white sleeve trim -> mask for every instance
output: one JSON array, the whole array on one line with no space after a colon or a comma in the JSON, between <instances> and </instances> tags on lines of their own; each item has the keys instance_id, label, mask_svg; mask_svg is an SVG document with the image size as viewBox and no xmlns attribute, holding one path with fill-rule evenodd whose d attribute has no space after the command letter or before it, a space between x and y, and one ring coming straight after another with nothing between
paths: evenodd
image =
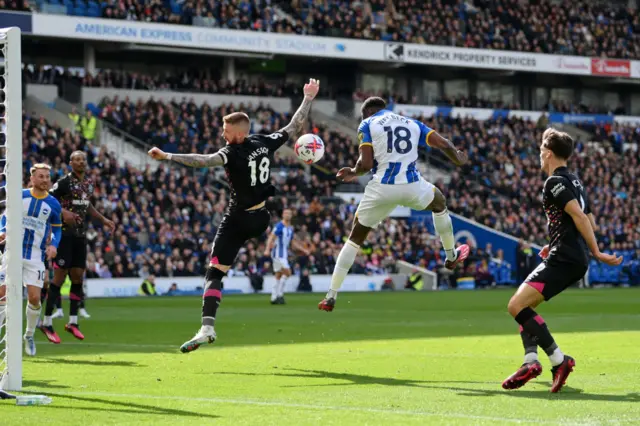
<instances>
[{"instance_id":1,"label":"white sleeve trim","mask_svg":"<svg viewBox=\"0 0 640 426\"><path fill-rule=\"evenodd\" d=\"M227 157L224 151L223 150L219 150L218 152L222 158L223 160L223 164L226 165L228 161Z\"/></svg>"}]
</instances>

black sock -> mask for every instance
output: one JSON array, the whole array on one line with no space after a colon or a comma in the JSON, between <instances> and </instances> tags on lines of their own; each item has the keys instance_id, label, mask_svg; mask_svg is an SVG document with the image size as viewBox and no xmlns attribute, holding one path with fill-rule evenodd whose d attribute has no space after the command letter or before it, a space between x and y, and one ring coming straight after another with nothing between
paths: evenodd
<instances>
[{"instance_id":1,"label":"black sock","mask_svg":"<svg viewBox=\"0 0 640 426\"><path fill-rule=\"evenodd\" d=\"M62 299L60 295L59 295L56 300L55 303L55 307L58 309L62 309Z\"/></svg>"},{"instance_id":2,"label":"black sock","mask_svg":"<svg viewBox=\"0 0 640 426\"><path fill-rule=\"evenodd\" d=\"M207 325L214 326L215 318L221 299L222 279L225 275L225 273L216 268L208 267L205 276L205 285L203 297L202 318L202 325Z\"/></svg>"},{"instance_id":3,"label":"black sock","mask_svg":"<svg viewBox=\"0 0 640 426\"><path fill-rule=\"evenodd\" d=\"M521 312L516 315L515 320L523 327L523 331L531 335L533 341L544 350L547 355L551 355L558 347L555 342L544 320L531 308L527 307L522 310Z\"/></svg>"},{"instance_id":4,"label":"black sock","mask_svg":"<svg viewBox=\"0 0 640 426\"><path fill-rule=\"evenodd\" d=\"M537 344L533 336L524 330L522 326L520 326L520 334L524 348L525 356L530 353L537 353L538 349Z\"/></svg>"},{"instance_id":5,"label":"black sock","mask_svg":"<svg viewBox=\"0 0 640 426\"><path fill-rule=\"evenodd\" d=\"M85 299L84 298L80 301L79 306L80 309L85 309L86 303Z\"/></svg>"},{"instance_id":6,"label":"black sock","mask_svg":"<svg viewBox=\"0 0 640 426\"><path fill-rule=\"evenodd\" d=\"M48 289L43 287L41 290L41 305L44 305L46 300L47 300L47 293Z\"/></svg>"},{"instance_id":7,"label":"black sock","mask_svg":"<svg viewBox=\"0 0 640 426\"><path fill-rule=\"evenodd\" d=\"M69 296L70 300L70 309L69 316L77 316L80 302L83 300L83 283L72 283Z\"/></svg>"},{"instance_id":8,"label":"black sock","mask_svg":"<svg viewBox=\"0 0 640 426\"><path fill-rule=\"evenodd\" d=\"M51 316L53 312L57 300L60 296L60 291L61 291L60 287L56 286L55 284L51 284L48 289L47 300L45 310L45 316Z\"/></svg>"}]
</instances>

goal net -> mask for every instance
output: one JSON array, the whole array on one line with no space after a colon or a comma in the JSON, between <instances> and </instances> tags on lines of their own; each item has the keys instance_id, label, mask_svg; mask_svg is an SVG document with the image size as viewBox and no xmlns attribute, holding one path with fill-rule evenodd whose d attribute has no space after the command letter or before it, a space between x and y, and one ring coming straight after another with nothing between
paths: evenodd
<instances>
[{"instance_id":1,"label":"goal net","mask_svg":"<svg viewBox=\"0 0 640 426\"><path fill-rule=\"evenodd\" d=\"M0 389L19 391L22 386L22 320L23 316L22 253L22 184L23 174L21 133L22 129L21 33L18 28L0 29L0 209L2 216L2 231L6 236L5 244L1 247L0 268L1 285L5 285L5 295L0 300Z\"/></svg>"}]
</instances>

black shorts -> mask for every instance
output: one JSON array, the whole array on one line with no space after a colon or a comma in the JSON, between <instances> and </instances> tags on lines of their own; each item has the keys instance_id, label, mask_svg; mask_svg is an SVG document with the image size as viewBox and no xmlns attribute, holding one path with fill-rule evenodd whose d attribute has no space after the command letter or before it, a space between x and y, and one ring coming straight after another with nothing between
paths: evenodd
<instances>
[{"instance_id":1,"label":"black shorts","mask_svg":"<svg viewBox=\"0 0 640 426\"><path fill-rule=\"evenodd\" d=\"M215 236L212 247L211 258L211 263L228 266L232 265L239 251L247 240L261 236L265 232L269 225L270 221L270 215L266 208L262 208L254 211L234 211L225 214Z\"/></svg>"},{"instance_id":2,"label":"black shorts","mask_svg":"<svg viewBox=\"0 0 640 426\"><path fill-rule=\"evenodd\" d=\"M559 261L555 259L548 259L542 263L526 278L524 282L539 291L547 302L550 299L576 283L587 274L588 266L577 263Z\"/></svg>"},{"instance_id":3,"label":"black shorts","mask_svg":"<svg viewBox=\"0 0 640 426\"><path fill-rule=\"evenodd\" d=\"M65 269L77 268L86 269L86 264L87 253L86 246L86 238L69 235L63 235L57 251L57 255L54 260L54 268Z\"/></svg>"}]
</instances>

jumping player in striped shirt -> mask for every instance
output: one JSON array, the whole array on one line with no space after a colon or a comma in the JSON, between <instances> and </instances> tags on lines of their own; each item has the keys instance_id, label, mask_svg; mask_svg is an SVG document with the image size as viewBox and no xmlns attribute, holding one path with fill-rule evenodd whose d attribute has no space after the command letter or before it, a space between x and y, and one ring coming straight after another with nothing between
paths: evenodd
<instances>
[{"instance_id":1,"label":"jumping player in striped shirt","mask_svg":"<svg viewBox=\"0 0 640 426\"><path fill-rule=\"evenodd\" d=\"M418 148L429 146L439 149L458 167L466 162L466 154L455 148L453 144L419 121L396 114L388 109L385 101L377 97L370 97L364 102L361 109L363 119L358 130L360 156L354 168L343 168L336 174L339 181L350 182L371 171L373 175L372 180L368 183L355 215L354 225L351 233L338 256L331 282L331 288L324 299L319 304L319 310L332 311L336 303L337 293L354 261L359 250L370 232L398 206L404 206L417 210L427 210L432 212L435 228L441 239L446 255L445 268L452 269L469 256L469 246L465 244L456 249L452 223L447 209L444 195L432 184L423 179L417 169Z\"/></svg>"}]
</instances>

